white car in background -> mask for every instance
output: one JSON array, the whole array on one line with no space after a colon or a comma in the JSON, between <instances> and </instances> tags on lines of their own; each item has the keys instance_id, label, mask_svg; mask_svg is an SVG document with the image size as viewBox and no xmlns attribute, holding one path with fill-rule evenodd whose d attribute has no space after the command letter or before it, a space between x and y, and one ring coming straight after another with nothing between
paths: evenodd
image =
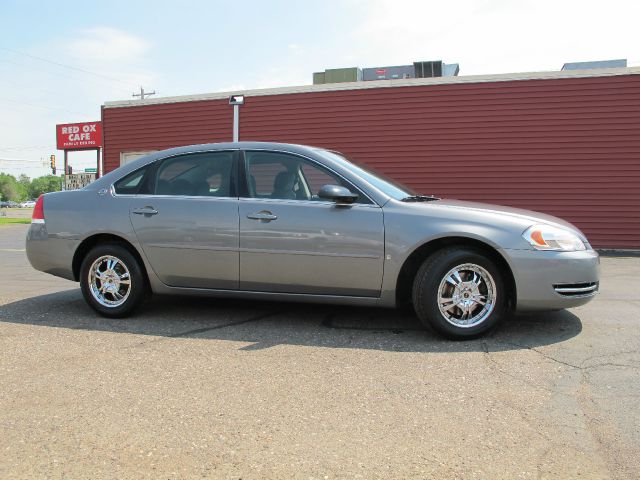
<instances>
[{"instance_id":1,"label":"white car in background","mask_svg":"<svg viewBox=\"0 0 640 480\"><path fill-rule=\"evenodd\" d=\"M23 202L18 205L22 208L31 208L35 207L36 202L33 200L28 200Z\"/></svg>"}]
</instances>

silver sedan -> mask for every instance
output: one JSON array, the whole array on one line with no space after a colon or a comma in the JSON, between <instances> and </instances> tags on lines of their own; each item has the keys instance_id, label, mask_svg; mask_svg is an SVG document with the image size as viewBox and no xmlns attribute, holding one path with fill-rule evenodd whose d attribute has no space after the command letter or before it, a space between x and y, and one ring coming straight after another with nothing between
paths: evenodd
<instances>
[{"instance_id":1,"label":"silver sedan","mask_svg":"<svg viewBox=\"0 0 640 480\"><path fill-rule=\"evenodd\" d=\"M157 152L120 167L81 190L46 194L38 199L27 239L27 254L33 268L79 282L87 303L102 315L121 318L133 312L149 294L187 294L389 307L412 303L420 321L437 332L451 338L473 338L495 327L510 309L520 311L559 309L581 305L594 298L598 289L600 259L578 228L555 217L529 211L418 195L406 187L347 160L341 153L297 145L250 142L190 146Z\"/></svg>"}]
</instances>

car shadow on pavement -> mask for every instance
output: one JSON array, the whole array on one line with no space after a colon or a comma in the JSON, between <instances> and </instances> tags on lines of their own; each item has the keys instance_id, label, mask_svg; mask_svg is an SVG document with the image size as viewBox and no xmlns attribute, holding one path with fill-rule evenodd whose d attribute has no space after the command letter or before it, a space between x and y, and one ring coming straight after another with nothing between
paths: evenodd
<instances>
[{"instance_id":1,"label":"car shadow on pavement","mask_svg":"<svg viewBox=\"0 0 640 480\"><path fill-rule=\"evenodd\" d=\"M583 324L576 315L567 311L548 312L526 315L510 316L493 332L479 339L463 342L444 340L423 327L411 311L339 306L190 297L156 296L131 317L124 319L109 319L101 317L86 305L78 288L29 298L0 306L0 322L50 327L174 338L215 339L246 343L240 350L258 350L280 345L319 346L331 348L371 349L402 352L497 351L528 349L562 342L580 334Z\"/></svg>"}]
</instances>

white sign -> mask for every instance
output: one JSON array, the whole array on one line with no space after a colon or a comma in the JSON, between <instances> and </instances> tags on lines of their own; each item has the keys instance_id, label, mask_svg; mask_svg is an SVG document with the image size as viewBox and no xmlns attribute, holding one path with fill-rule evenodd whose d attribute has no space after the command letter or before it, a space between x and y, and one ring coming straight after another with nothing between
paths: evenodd
<instances>
[{"instance_id":1,"label":"white sign","mask_svg":"<svg viewBox=\"0 0 640 480\"><path fill-rule=\"evenodd\" d=\"M65 190L73 190L80 189L88 185L96 179L96 173L81 173L77 174L65 175Z\"/></svg>"}]
</instances>

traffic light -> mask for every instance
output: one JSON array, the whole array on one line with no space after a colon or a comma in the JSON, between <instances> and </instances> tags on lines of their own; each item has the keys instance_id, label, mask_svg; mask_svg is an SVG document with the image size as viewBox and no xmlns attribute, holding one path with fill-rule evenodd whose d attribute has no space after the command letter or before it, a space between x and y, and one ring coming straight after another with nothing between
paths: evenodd
<instances>
[{"instance_id":1,"label":"traffic light","mask_svg":"<svg viewBox=\"0 0 640 480\"><path fill-rule=\"evenodd\" d=\"M55 154L52 154L50 157L50 166L52 171L52 175L56 175L56 159Z\"/></svg>"}]
</instances>

